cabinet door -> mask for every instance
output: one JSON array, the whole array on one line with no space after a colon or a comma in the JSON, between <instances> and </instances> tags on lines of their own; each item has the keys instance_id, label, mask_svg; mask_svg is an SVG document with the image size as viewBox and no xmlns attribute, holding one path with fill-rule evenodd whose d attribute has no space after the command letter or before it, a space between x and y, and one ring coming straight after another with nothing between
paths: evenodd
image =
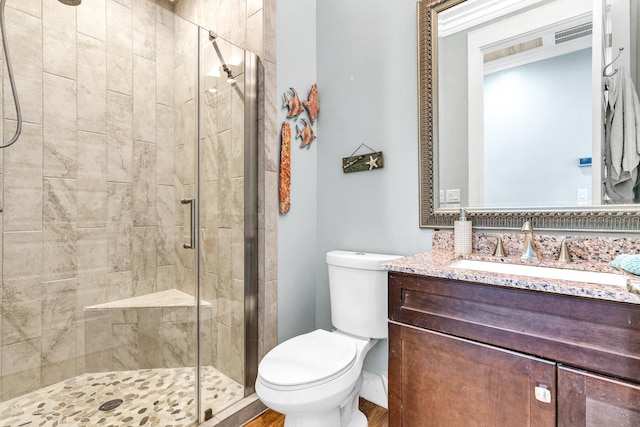
<instances>
[{"instance_id":1,"label":"cabinet door","mask_svg":"<svg viewBox=\"0 0 640 427\"><path fill-rule=\"evenodd\" d=\"M526 426L555 426L556 407L555 380L555 364L550 362L466 340L416 328L390 324L389 329L390 350L389 367L389 427L412 427L445 426L449 427ZM536 399L536 387L540 398L548 398L548 404Z\"/></svg>"},{"instance_id":2,"label":"cabinet door","mask_svg":"<svg viewBox=\"0 0 640 427\"><path fill-rule=\"evenodd\" d=\"M558 370L558 412L559 426L566 427L572 426L579 427L585 426L594 427L608 426L623 427L640 426L640 386L566 367L560 366Z\"/></svg>"}]
</instances>

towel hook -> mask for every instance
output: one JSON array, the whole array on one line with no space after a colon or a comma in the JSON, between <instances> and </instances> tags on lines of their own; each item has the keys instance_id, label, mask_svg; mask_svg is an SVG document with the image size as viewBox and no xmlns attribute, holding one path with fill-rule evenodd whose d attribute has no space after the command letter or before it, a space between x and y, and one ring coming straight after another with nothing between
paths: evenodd
<instances>
[{"instance_id":1,"label":"towel hook","mask_svg":"<svg viewBox=\"0 0 640 427\"><path fill-rule=\"evenodd\" d=\"M603 71L603 77L611 77L615 75L618 71L617 67L611 74L607 74L606 72L607 68L614 64L618 59L622 53L624 49L624 47L620 47L617 56L608 64L604 66Z\"/></svg>"}]
</instances>

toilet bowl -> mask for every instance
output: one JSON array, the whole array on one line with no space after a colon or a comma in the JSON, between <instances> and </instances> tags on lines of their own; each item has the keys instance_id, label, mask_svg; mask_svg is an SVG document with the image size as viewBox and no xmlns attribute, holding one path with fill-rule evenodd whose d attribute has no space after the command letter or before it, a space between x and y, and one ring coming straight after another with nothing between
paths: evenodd
<instances>
[{"instance_id":1,"label":"toilet bowl","mask_svg":"<svg viewBox=\"0 0 640 427\"><path fill-rule=\"evenodd\" d=\"M358 410L359 393L362 383L362 369L364 360L368 352L380 339L387 337L387 273L381 267L384 263L401 257L393 255L367 254L356 252L333 251L326 254L329 267L330 294L332 313L332 323L338 328L331 333L321 329L295 337L280 344L268 353L260 363L256 383L256 393L265 405L285 415L285 427L368 427L366 417Z\"/></svg>"},{"instance_id":2,"label":"toilet bowl","mask_svg":"<svg viewBox=\"0 0 640 427\"><path fill-rule=\"evenodd\" d=\"M276 411L286 415L285 426L306 427L317 427L344 426L356 427L367 426L367 422L353 422L354 414L358 412L358 402L359 392L362 382L362 367L365 356L377 341L372 339L361 339L336 331L318 330L293 338L279 345L261 362L256 387L256 392L264 404ZM359 420L359 413L354 419Z\"/></svg>"}]
</instances>

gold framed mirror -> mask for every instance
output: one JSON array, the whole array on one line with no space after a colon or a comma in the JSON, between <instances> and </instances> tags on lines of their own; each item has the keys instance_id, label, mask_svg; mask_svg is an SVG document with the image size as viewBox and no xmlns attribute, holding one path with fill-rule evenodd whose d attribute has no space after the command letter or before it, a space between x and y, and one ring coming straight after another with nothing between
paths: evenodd
<instances>
[{"instance_id":1,"label":"gold framed mirror","mask_svg":"<svg viewBox=\"0 0 640 427\"><path fill-rule=\"evenodd\" d=\"M571 184L578 187L578 202L574 205L531 201L514 206L495 204L475 205L462 203L458 206L442 202L445 187L440 186L442 170L447 169L447 165L441 164L439 154L447 149L452 142L438 133L442 114L439 110L439 76L438 15L460 5L464 6L467 0L422 0L417 3L419 103L419 170L420 228L452 228L454 220L458 219L460 207L464 207L474 222L474 227L484 229L519 229L525 221L531 221L537 230L623 232L640 232L640 206L637 202L614 204L599 192L603 182L601 176L589 177L593 182L593 190L589 187L588 194L594 193L593 200L589 200L589 204L580 201L580 184ZM595 8L590 12L589 25L593 25L593 32L605 33L605 6L602 11ZM593 162L597 165L604 162L599 154L600 138L604 138L604 130L591 123L593 134ZM513 0L502 4L512 3L531 11L538 3L549 6L549 0ZM592 90L594 124L604 114L597 91ZM446 116L449 121L460 118L461 126L467 113L458 113ZM598 63L607 64L609 58L605 57L590 60L595 70ZM604 85L603 80L599 74L590 84L595 88ZM461 202L459 188L451 200ZM543 165L538 167L540 174L550 174ZM474 0L475 7L482 8L482 0ZM591 167L591 151L581 158L588 158ZM590 48L595 52L600 47L595 44ZM585 26L584 22L578 22L574 27ZM449 171L459 170L458 166L450 167ZM575 150L578 158L584 151ZM466 106L459 106L458 111L464 111ZM577 171L585 175L584 168ZM533 175L532 181L538 179ZM593 5L600 3L594 0Z\"/></svg>"}]
</instances>

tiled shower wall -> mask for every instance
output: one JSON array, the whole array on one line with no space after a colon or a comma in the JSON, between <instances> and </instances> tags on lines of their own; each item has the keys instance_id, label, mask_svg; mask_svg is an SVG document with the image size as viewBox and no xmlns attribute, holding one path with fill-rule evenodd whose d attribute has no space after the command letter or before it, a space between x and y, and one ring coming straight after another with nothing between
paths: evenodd
<instances>
[{"instance_id":1,"label":"tiled shower wall","mask_svg":"<svg viewBox=\"0 0 640 427\"><path fill-rule=\"evenodd\" d=\"M3 269L0 393L3 400L85 371L84 323L78 322L85 306L175 287L176 278L188 273L184 257L176 263L174 251L183 241L180 225L183 221L175 201L184 196L176 185L174 163L173 117L178 117L172 84L180 69L173 55L173 17L162 8L171 6L163 0L83 0L82 8L72 9L52 0L7 0L7 24L25 123L20 141L9 149L0 151L3 209L2 219ZM222 0L194 3L184 0L176 5L176 12L259 54L261 61L262 103L260 111L259 156L260 201L259 222L259 352L261 357L277 342L277 319L277 132L275 126L275 0ZM6 71L3 75L3 130L6 139L13 134L15 120ZM117 339L128 340L127 331Z\"/></svg>"},{"instance_id":2,"label":"tiled shower wall","mask_svg":"<svg viewBox=\"0 0 640 427\"><path fill-rule=\"evenodd\" d=\"M3 208L2 223L3 252L1 396L4 400L86 371L83 312L85 306L176 287L175 243L178 232L175 210L173 117L174 15L150 0L85 0L76 9L51 0L8 0L6 11L8 34L24 119L23 134L17 144L2 151ZM14 134L15 116L6 70L3 75L3 124L5 139ZM132 331L123 330L114 340L126 340Z\"/></svg>"}]
</instances>

